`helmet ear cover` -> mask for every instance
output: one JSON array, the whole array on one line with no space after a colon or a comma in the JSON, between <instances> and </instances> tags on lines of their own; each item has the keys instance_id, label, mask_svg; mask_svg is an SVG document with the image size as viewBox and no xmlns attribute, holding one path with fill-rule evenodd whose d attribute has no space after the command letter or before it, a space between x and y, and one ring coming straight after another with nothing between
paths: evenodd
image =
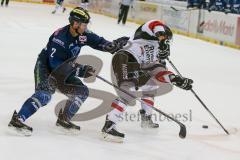
<instances>
[{"instance_id":1,"label":"helmet ear cover","mask_svg":"<svg viewBox=\"0 0 240 160\"><path fill-rule=\"evenodd\" d=\"M69 22L72 27L74 22L74 21L72 17L70 15L69 20Z\"/></svg>"}]
</instances>

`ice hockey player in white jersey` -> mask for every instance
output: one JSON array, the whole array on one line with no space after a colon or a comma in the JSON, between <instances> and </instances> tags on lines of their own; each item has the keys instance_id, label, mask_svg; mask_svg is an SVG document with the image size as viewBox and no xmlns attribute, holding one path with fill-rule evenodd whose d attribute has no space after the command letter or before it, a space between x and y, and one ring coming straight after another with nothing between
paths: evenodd
<instances>
[{"instance_id":1,"label":"ice hockey player in white jersey","mask_svg":"<svg viewBox=\"0 0 240 160\"><path fill-rule=\"evenodd\" d=\"M88 10L89 0L81 0L80 5L80 7L85 8L83 9Z\"/></svg>"},{"instance_id":2,"label":"ice hockey player in white jersey","mask_svg":"<svg viewBox=\"0 0 240 160\"><path fill-rule=\"evenodd\" d=\"M113 57L112 62L113 71L116 79L116 84L122 89L136 95L136 91L132 91L132 89L136 90L140 89L141 93L141 99L142 101L140 113L141 117L141 128L157 128L160 126L153 122L151 117L152 113L152 108L154 105L154 97L157 96L162 95L171 91L174 85L185 90L191 89L193 81L187 78L181 77L168 70L166 66L165 60L170 54L170 45L169 43L172 38L172 32L169 27L159 20L151 20L140 26L136 31L133 37L129 41L129 46L124 49L118 51ZM116 124L120 121L123 114L127 107L134 99L124 93L117 91L119 97L112 102L111 106L113 110L107 114L105 124L102 130L103 138L108 141L121 142L123 141L125 135L117 131Z\"/></svg>"},{"instance_id":3,"label":"ice hockey player in white jersey","mask_svg":"<svg viewBox=\"0 0 240 160\"><path fill-rule=\"evenodd\" d=\"M52 11L52 14L54 14L60 9L61 9L63 13L67 10L66 9L63 5L64 0L57 0L56 3L56 5L54 11Z\"/></svg>"}]
</instances>

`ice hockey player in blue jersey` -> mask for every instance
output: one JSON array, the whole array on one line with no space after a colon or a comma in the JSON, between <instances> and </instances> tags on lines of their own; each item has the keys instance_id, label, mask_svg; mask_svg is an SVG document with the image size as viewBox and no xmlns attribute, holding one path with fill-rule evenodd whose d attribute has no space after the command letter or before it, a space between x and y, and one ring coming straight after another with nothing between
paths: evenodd
<instances>
[{"instance_id":1,"label":"ice hockey player in blue jersey","mask_svg":"<svg viewBox=\"0 0 240 160\"><path fill-rule=\"evenodd\" d=\"M54 14L58 11L56 10L62 9L63 14L66 10L66 9L63 5L64 0L57 0L56 3L55 10L51 12L53 13L51 14Z\"/></svg>"},{"instance_id":2,"label":"ice hockey player in blue jersey","mask_svg":"<svg viewBox=\"0 0 240 160\"><path fill-rule=\"evenodd\" d=\"M215 0L211 6L209 6L209 11L218 11L225 12L226 6L226 1L224 0Z\"/></svg>"},{"instance_id":3,"label":"ice hockey player in blue jersey","mask_svg":"<svg viewBox=\"0 0 240 160\"><path fill-rule=\"evenodd\" d=\"M231 3L230 2L231 13L240 14L240 0L232 0L230 1Z\"/></svg>"},{"instance_id":4,"label":"ice hockey player in blue jersey","mask_svg":"<svg viewBox=\"0 0 240 160\"><path fill-rule=\"evenodd\" d=\"M63 83L74 85L75 88L67 93L61 91L65 88L59 88L58 85L53 85L49 82L49 78L56 69L62 66L62 64L69 60L76 59L80 52L81 48L86 45L98 50L108 52L112 54L118 50L127 43L129 37L122 37L110 42L94 33L87 30L87 26L90 19L88 12L84 8L77 7L70 12L69 20L70 24L57 30L50 37L47 46L42 50L37 59L34 72L35 80L35 93L25 101L18 113L14 111L12 118L8 126L18 133L25 135L31 135L33 129L25 124L23 123L40 108L47 105L50 101L52 96L57 89L68 97L68 99L64 109L59 112L58 118L56 125L68 130L80 130L80 127L70 122L71 119L76 113L82 104L87 99L89 92L88 87L82 83L82 81L78 78L86 78L91 76L90 72L94 73L95 70L92 66L80 64L71 66L73 71L66 79ZM59 75L62 75L61 71ZM55 76L58 76L57 72Z\"/></svg>"}]
</instances>

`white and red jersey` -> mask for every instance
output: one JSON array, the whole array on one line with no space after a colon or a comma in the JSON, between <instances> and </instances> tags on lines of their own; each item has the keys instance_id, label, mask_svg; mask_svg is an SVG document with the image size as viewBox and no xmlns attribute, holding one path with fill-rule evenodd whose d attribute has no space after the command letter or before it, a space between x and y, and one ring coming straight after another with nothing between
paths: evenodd
<instances>
[{"instance_id":1,"label":"white and red jersey","mask_svg":"<svg viewBox=\"0 0 240 160\"><path fill-rule=\"evenodd\" d=\"M158 48L159 46L158 41L146 40L140 39L136 39L138 40L130 40L131 46L125 50L132 54L137 61L140 65L145 64L153 63L158 61L158 54L159 50Z\"/></svg>"},{"instance_id":2,"label":"white and red jersey","mask_svg":"<svg viewBox=\"0 0 240 160\"><path fill-rule=\"evenodd\" d=\"M160 31L164 31L164 23L158 20L152 20L147 22L138 28L135 33L134 36L131 37L129 41L130 41L131 45L126 49L125 50L132 54L136 59L139 64L146 64L155 63L158 61L159 45L159 41L157 37L155 35L156 32Z\"/></svg>"},{"instance_id":3,"label":"white and red jersey","mask_svg":"<svg viewBox=\"0 0 240 160\"><path fill-rule=\"evenodd\" d=\"M130 38L130 45L123 50L125 50L134 56L134 57L140 65L140 68L149 68L153 66L158 63L162 63L163 62L159 62L159 57L158 59L159 51L159 39L155 36L154 36L156 32L160 31L164 31L164 27L162 22L156 20L152 20L148 22L147 22L138 28L132 38ZM154 74L158 80L158 81L165 82L170 82L168 76L169 75L173 73L169 71L167 71L167 68L163 67L163 68L154 73Z\"/></svg>"}]
</instances>

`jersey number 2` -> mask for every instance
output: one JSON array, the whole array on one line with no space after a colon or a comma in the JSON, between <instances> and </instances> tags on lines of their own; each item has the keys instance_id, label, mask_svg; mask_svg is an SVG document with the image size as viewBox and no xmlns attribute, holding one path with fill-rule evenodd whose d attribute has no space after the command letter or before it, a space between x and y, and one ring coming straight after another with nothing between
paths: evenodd
<instances>
[{"instance_id":1,"label":"jersey number 2","mask_svg":"<svg viewBox=\"0 0 240 160\"><path fill-rule=\"evenodd\" d=\"M56 51L56 48L52 48L51 58L52 57L53 59L53 55Z\"/></svg>"}]
</instances>

